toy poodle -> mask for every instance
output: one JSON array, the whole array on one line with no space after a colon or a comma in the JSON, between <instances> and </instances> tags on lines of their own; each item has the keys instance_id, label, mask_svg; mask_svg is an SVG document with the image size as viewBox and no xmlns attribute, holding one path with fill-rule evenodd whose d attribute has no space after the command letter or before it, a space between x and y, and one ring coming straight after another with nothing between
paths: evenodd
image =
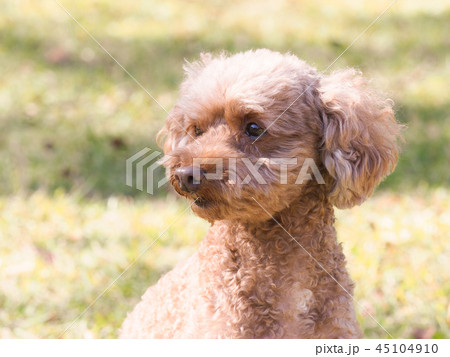
<instances>
[{"instance_id":1,"label":"toy poodle","mask_svg":"<svg viewBox=\"0 0 450 357\"><path fill-rule=\"evenodd\" d=\"M369 88L359 72L349 68L325 76L293 55L259 49L229 56L202 54L200 60L185 66L185 78L180 88L179 97L158 137L164 138L164 161L171 184L177 193L189 200L194 213L210 222L211 226L197 253L177 266L146 291L141 301L127 317L120 332L121 338L359 338L361 333L355 314L352 294L354 285L346 269L346 261L334 227L334 207L347 208L360 204L370 196L377 185L396 165L401 127L394 118L392 102Z\"/></svg>"}]
</instances>

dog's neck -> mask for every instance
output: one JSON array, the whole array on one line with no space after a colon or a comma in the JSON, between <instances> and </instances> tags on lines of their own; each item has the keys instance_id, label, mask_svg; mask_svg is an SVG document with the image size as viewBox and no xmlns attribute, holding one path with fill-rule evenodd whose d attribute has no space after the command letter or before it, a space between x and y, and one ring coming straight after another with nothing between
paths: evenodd
<instances>
[{"instance_id":1,"label":"dog's neck","mask_svg":"<svg viewBox=\"0 0 450 357\"><path fill-rule=\"evenodd\" d=\"M322 266L334 264L333 260L339 255L340 260L341 248L337 241L336 232L333 226L335 220L333 207L328 198L329 194L325 185L313 184L308 186L303 190L303 194L292 202L283 210L269 217L266 221L252 222L220 221L215 223L210 230L212 234L207 237L203 245L209 249L216 247L233 257L228 263L238 269L243 262L251 262L254 257L266 262L266 266L272 264L276 267L280 267L284 262L290 267L284 273L281 268L270 271L275 279L281 274L295 275L302 272L303 266L297 263L306 259L316 265ZM252 262L247 267L253 269ZM262 266L255 269L266 269Z\"/></svg>"},{"instance_id":2,"label":"dog's neck","mask_svg":"<svg viewBox=\"0 0 450 357\"><path fill-rule=\"evenodd\" d=\"M330 271L334 276L337 268L340 274L345 274L345 260L333 227L334 217L333 208L327 199L328 195L324 188L317 185L305 190L303 195L290 204L287 208L265 221L258 223L249 223L226 221L216 222L200 248L200 258L205 257L205 270L213 270L205 276L221 277L220 280L210 281L210 295L217 296L213 301L229 300L226 306L233 306L237 309L245 307L240 313L250 316L247 322L235 327L240 331L248 329L248 337L278 337L284 327L300 323L294 316L298 316L325 303L322 299L329 295L322 293L329 290L335 294L336 286L330 278ZM269 310L274 312L272 317L265 314ZM347 289L352 292L352 287L348 284ZM216 257L212 261L211 254ZM300 307L299 302L305 302ZM321 317L316 317L319 322ZM260 331L255 330L255 325Z\"/></svg>"},{"instance_id":3,"label":"dog's neck","mask_svg":"<svg viewBox=\"0 0 450 357\"><path fill-rule=\"evenodd\" d=\"M306 186L301 196L295 199L283 210L272 215L267 214L267 220L260 222L246 222L242 223L232 222L227 222L232 226L237 226L250 234L254 238L260 241L270 242L272 240L284 240L296 245L302 242L308 246L312 240L320 239L324 231L333 230L334 218L334 210L328 198L328 188L324 185L313 184ZM333 234L331 238L335 237Z\"/></svg>"}]
</instances>

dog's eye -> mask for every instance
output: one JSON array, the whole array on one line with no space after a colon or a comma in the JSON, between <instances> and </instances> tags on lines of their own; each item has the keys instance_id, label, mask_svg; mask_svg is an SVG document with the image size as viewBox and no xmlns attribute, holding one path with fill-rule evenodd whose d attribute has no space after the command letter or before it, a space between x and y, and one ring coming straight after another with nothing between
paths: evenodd
<instances>
[{"instance_id":1,"label":"dog's eye","mask_svg":"<svg viewBox=\"0 0 450 357\"><path fill-rule=\"evenodd\" d=\"M251 137L258 137L264 134L265 134L265 130L261 127L255 123L250 123L246 126L245 130L245 134Z\"/></svg>"},{"instance_id":2,"label":"dog's eye","mask_svg":"<svg viewBox=\"0 0 450 357\"><path fill-rule=\"evenodd\" d=\"M199 136L203 134L203 131L196 126L194 126L194 132L195 136Z\"/></svg>"}]
</instances>

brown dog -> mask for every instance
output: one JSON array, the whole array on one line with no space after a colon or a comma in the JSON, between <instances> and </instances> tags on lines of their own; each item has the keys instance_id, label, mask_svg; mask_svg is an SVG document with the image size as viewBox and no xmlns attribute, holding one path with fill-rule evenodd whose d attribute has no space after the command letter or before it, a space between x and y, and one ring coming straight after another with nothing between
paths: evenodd
<instances>
[{"instance_id":1,"label":"brown dog","mask_svg":"<svg viewBox=\"0 0 450 357\"><path fill-rule=\"evenodd\" d=\"M148 289L139 303L123 324L121 338L353 338L361 336L353 306L353 284L346 270L345 258L335 236L333 207L348 208L361 203L371 195L376 186L395 166L398 153L397 142L401 128L394 119L391 103L369 90L360 74L353 70L343 70L325 77L293 55L276 53L264 49L227 56L203 55L200 61L186 66L186 78L181 86L180 98L169 115L163 133L167 134L164 149L171 183L177 192L191 201L195 213L211 222L212 226L196 254L167 274L154 286ZM194 162L196 158L223 158L223 176L218 179L207 179L208 174L215 171L213 165L202 165L195 176ZM280 164L279 158L289 160Z\"/></svg>"}]
</instances>

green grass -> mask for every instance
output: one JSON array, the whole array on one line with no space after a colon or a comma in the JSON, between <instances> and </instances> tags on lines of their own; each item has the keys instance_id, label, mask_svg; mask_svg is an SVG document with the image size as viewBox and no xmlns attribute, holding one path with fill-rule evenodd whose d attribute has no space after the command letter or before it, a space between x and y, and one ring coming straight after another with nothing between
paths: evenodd
<instances>
[{"instance_id":1,"label":"green grass","mask_svg":"<svg viewBox=\"0 0 450 357\"><path fill-rule=\"evenodd\" d=\"M0 199L0 268L2 275L0 282L0 337L58 337L130 263L145 252L136 262L77 322L68 332L66 337L115 337L122 321L146 289L175 264L193 253L207 230L209 224L190 213L185 212L186 203L171 196L150 201L123 197L111 197L106 200L88 200L58 192L51 196L39 191L29 196L11 196ZM339 238L343 243L351 274L356 283L355 298L362 307L355 307L366 337L386 337L385 333L366 313L372 314L394 337L450 337L449 278L450 190L437 189L431 195L422 193L398 195L384 192L361 206L348 211L337 211L337 228ZM167 232L160 234L169 225Z\"/></svg>"},{"instance_id":2,"label":"green grass","mask_svg":"<svg viewBox=\"0 0 450 357\"><path fill-rule=\"evenodd\" d=\"M56 337L184 208L184 204L159 189L156 199L124 185L126 159L144 147L156 148L155 137L167 114L122 71L54 1L3 1L0 5L0 268L0 337ZM360 208L338 212L338 231L347 251L351 272L357 284L356 297L395 337L429 336L449 338L449 253L445 240L449 237L450 135L450 66L450 6L441 1L415 1L398 2L343 55L330 70L351 66L359 68L395 100L398 120L408 125L402 154L395 173L383 182L375 197ZM175 101L185 59L194 60L200 52L237 51L260 47L292 52L323 71L390 2L316 1L171 1L119 2L82 0L62 3L150 92L168 110ZM148 285L193 251L207 228L205 222L189 214L181 218L68 333L68 337L113 337L126 313ZM359 309L359 316L367 336L384 337L383 331ZM357 237L367 237L363 243Z\"/></svg>"}]
</instances>

